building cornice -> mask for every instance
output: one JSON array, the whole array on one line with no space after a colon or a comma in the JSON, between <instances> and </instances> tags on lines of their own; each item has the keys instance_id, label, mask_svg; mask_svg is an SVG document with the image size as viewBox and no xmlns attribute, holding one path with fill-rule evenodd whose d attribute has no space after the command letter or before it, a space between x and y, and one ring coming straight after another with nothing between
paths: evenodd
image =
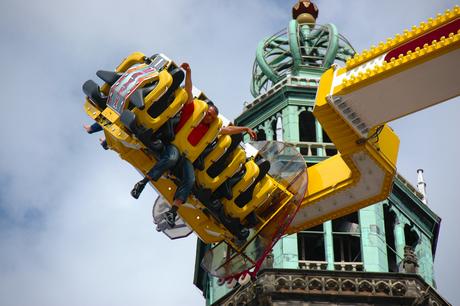
<instances>
[{"instance_id":1,"label":"building cornice","mask_svg":"<svg viewBox=\"0 0 460 306\"><path fill-rule=\"evenodd\" d=\"M351 302L369 305L377 304L400 305L412 305L418 299L424 298L430 303L426 305L451 305L417 274L398 273L364 272L288 269L263 269L258 273L256 278L244 286L238 287L211 305L275 305L272 301L283 301L283 305L299 305L298 301L312 301L336 303L335 305L342 305L341 302L347 305ZM289 301L297 301L298 304L290 304Z\"/></svg>"}]
</instances>

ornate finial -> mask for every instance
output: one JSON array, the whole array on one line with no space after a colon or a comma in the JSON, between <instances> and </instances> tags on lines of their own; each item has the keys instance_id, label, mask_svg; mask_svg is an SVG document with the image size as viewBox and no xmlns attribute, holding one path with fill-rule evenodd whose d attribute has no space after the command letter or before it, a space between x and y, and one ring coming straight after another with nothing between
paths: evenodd
<instances>
[{"instance_id":1,"label":"ornate finial","mask_svg":"<svg viewBox=\"0 0 460 306\"><path fill-rule=\"evenodd\" d=\"M317 6L309 0L299 0L299 4L298 2L293 8L292 11L292 15L293 19L297 20L300 24L304 23L308 23L311 24L310 27L313 27L316 22L319 12L319 10Z\"/></svg>"},{"instance_id":2,"label":"ornate finial","mask_svg":"<svg viewBox=\"0 0 460 306\"><path fill-rule=\"evenodd\" d=\"M315 24L319 11L316 5L309 0L300 0L292 9L292 15L293 19L289 21L289 26L283 31L261 41L257 47L256 58L251 85L251 92L254 98L258 97L262 92L267 92L275 85L285 79L291 80L291 76L297 77L301 74L308 74L312 73L316 78L316 73L323 73L330 68L333 63L338 60L346 64L348 58L356 53L352 46L340 36L336 26L330 23L323 25ZM288 46L288 52L278 52L284 50ZM247 106L247 110L254 105Z\"/></svg>"},{"instance_id":3,"label":"ornate finial","mask_svg":"<svg viewBox=\"0 0 460 306\"><path fill-rule=\"evenodd\" d=\"M418 181L417 188L423 195L423 199L421 199L423 203L427 205L426 188L426 184L424 180L423 173L423 169L419 169L417 170L418 176Z\"/></svg>"}]
</instances>

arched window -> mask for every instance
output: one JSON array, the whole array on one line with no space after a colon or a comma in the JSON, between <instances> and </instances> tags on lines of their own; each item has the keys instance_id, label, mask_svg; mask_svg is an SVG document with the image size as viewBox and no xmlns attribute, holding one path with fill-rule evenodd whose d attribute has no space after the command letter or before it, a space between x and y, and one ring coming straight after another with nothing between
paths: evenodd
<instances>
[{"instance_id":1,"label":"arched window","mask_svg":"<svg viewBox=\"0 0 460 306\"><path fill-rule=\"evenodd\" d=\"M276 140L280 141L284 141L284 136L283 125L282 118L281 116L277 116L276 123L275 128L276 126L275 133Z\"/></svg>"},{"instance_id":2,"label":"arched window","mask_svg":"<svg viewBox=\"0 0 460 306\"><path fill-rule=\"evenodd\" d=\"M259 129L257 133L257 139L258 141L262 141L267 139L266 136L266 134L264 130L263 129Z\"/></svg>"},{"instance_id":3,"label":"arched window","mask_svg":"<svg viewBox=\"0 0 460 306\"><path fill-rule=\"evenodd\" d=\"M304 111L299 114L299 129L300 141L311 142L315 142L317 141L316 134L316 123L314 115L310 112L308 111Z\"/></svg>"},{"instance_id":4,"label":"arched window","mask_svg":"<svg viewBox=\"0 0 460 306\"><path fill-rule=\"evenodd\" d=\"M406 240L406 245L413 247L415 250L415 248L418 243L420 239L419 235L417 233L414 229L414 228L407 224L404 227L405 238Z\"/></svg>"},{"instance_id":5,"label":"arched window","mask_svg":"<svg viewBox=\"0 0 460 306\"><path fill-rule=\"evenodd\" d=\"M316 133L316 120L314 116L310 111L304 111L299 114L299 140L302 142L317 142ZM308 155L308 148L301 148L299 152L303 155ZM317 149L312 147L312 154L317 156Z\"/></svg>"},{"instance_id":6,"label":"arched window","mask_svg":"<svg viewBox=\"0 0 460 306\"><path fill-rule=\"evenodd\" d=\"M273 133L273 140L280 140L276 138L278 137L277 136L276 129L277 121L275 120L274 119L271 123L271 129Z\"/></svg>"},{"instance_id":7,"label":"arched window","mask_svg":"<svg viewBox=\"0 0 460 306\"><path fill-rule=\"evenodd\" d=\"M395 246L394 226L395 224L396 214L390 210L390 205L384 205L384 209L385 231L385 238L387 246L388 266L390 272L398 272L398 267L397 263L400 260L397 260L397 256L395 252L396 247Z\"/></svg>"}]
</instances>

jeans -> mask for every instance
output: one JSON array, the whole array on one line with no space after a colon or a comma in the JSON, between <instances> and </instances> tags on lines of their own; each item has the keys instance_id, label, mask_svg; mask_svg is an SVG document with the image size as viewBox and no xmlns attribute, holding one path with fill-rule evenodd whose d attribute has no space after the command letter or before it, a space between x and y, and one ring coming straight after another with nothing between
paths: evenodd
<instances>
[{"instance_id":1,"label":"jeans","mask_svg":"<svg viewBox=\"0 0 460 306\"><path fill-rule=\"evenodd\" d=\"M151 177L153 181L157 181L166 171L174 167L180 159L181 155L178 149L173 145L166 142L164 151L162 156L155 166L146 174ZM186 157L182 166L179 170L178 177L180 181L180 184L175 192L174 199L178 198L184 202L185 202L187 198L191 191L193 185L195 181L194 169L192 164Z\"/></svg>"},{"instance_id":2,"label":"jeans","mask_svg":"<svg viewBox=\"0 0 460 306\"><path fill-rule=\"evenodd\" d=\"M91 129L88 133L90 134L101 131L102 129L102 128L97 122L91 125Z\"/></svg>"},{"instance_id":3,"label":"jeans","mask_svg":"<svg viewBox=\"0 0 460 306\"><path fill-rule=\"evenodd\" d=\"M102 126L98 123L97 122L93 124L92 123L90 131L87 133L92 134L103 130ZM104 139L101 143L102 147L106 150L108 150L107 141L105 140Z\"/></svg>"}]
</instances>

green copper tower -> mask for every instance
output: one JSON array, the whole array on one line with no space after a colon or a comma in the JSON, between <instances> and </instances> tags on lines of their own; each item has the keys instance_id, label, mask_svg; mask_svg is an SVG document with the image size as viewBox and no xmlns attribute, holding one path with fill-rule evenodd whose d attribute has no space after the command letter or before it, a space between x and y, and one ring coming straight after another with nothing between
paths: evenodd
<instances>
[{"instance_id":1,"label":"green copper tower","mask_svg":"<svg viewBox=\"0 0 460 306\"><path fill-rule=\"evenodd\" d=\"M280 240L266 259L256 278L246 285L228 289L224 286L218 286L216 280L206 274L199 266L202 256L210 247L198 241L195 277L194 284L202 290L208 305L420 305L426 300L431 305L451 305L437 293L433 265L441 219L427 207L422 171L419 170L419 188L412 186L399 173L395 177L391 194L388 199L341 218L333 220L294 235L287 236ZM353 57L356 52L348 41L340 35L336 27L332 23L316 24L319 11L316 5L308 1L300 1L292 9L292 19L287 28L261 41L257 48L250 90L255 100L244 104L243 113L234 120L235 125L249 127L257 132L259 140L275 140L290 143L303 155L307 165L312 165L338 153L335 147L312 114L319 82L323 73L335 63L343 66L348 57Z\"/></svg>"}]
</instances>

